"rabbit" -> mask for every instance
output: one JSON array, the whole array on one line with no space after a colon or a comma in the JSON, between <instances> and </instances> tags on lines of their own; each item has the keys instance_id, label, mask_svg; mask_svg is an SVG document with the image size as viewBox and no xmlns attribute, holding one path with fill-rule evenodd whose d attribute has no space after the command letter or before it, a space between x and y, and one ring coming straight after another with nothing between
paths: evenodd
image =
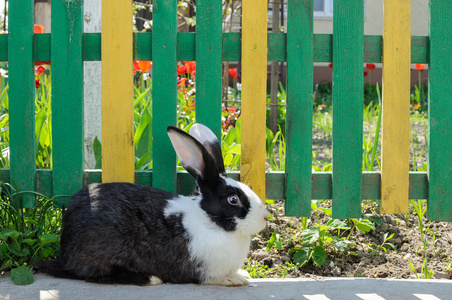
<instances>
[{"instance_id":1,"label":"rabbit","mask_svg":"<svg viewBox=\"0 0 452 300\"><path fill-rule=\"evenodd\" d=\"M248 273L240 269L247 256L252 235L264 229L268 220L268 213L261 199L246 185L226 177L220 144L214 133L201 123L191 126L190 134L169 125L167 132L182 166L196 179L197 187L193 196L178 195L154 188L130 183L112 183L90 184L73 196L63 216L60 253L57 259L41 263L41 271L57 277L81 279L89 282L144 285L154 285L164 283L189 283L239 286L247 284Z\"/></svg>"}]
</instances>

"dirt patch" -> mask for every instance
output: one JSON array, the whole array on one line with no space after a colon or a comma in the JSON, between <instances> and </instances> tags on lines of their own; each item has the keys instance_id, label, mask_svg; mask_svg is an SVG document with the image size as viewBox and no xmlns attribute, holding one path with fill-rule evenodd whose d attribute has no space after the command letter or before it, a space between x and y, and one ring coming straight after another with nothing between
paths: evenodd
<instances>
[{"instance_id":1,"label":"dirt patch","mask_svg":"<svg viewBox=\"0 0 452 300\"><path fill-rule=\"evenodd\" d=\"M274 218L268 222L268 228L252 239L249 261L244 265L253 277L310 277L317 276L391 278L416 278L415 272L421 278L430 277L429 272L433 272L432 278L450 279L452 259L452 224L445 222L431 222L422 217L425 244L421 238L419 222L412 203L410 203L410 213L395 215L380 215L378 205L375 201L365 201L362 213L369 217L375 229L364 233L356 227L352 230L326 230L330 236L345 239L349 244L345 251L339 251L333 243L326 243L320 247L326 254L326 258L321 265L315 264L312 260L302 266L297 265L297 261L294 257L298 249L319 246L319 242L310 246L303 242L303 228L320 228L328 223L331 219L329 212L331 201L313 201L314 205L311 216L303 223L303 219L286 217L284 213L284 201L278 200L267 207ZM427 171L427 119L418 116L411 119L410 153L410 171ZM328 170L332 156L331 132L329 131L331 120L325 115L319 122L323 127L314 125L313 140L313 150L316 155L313 161L313 167L317 166L319 170ZM364 138L373 144L376 125L374 120L364 123ZM377 148L377 157L380 161L381 141ZM353 220L341 220L352 226ZM278 241L270 247L272 237ZM378 163L373 166L373 171L378 171ZM416 271L410 269L410 261ZM423 200L422 207L426 205ZM390 240L384 240L391 236Z\"/></svg>"},{"instance_id":2,"label":"dirt patch","mask_svg":"<svg viewBox=\"0 0 452 300\"><path fill-rule=\"evenodd\" d=\"M450 269L452 253L452 227L450 223L442 222L431 222L423 218L425 245L421 241L418 217L414 212L404 215L384 215L372 214L381 220L381 224L376 226L374 231L363 232L355 228L351 231L345 231L340 235L353 243L344 251L339 251L331 244L325 244L324 249L327 255L326 261L321 265L315 264L311 261L301 267L297 266L294 257L294 249L298 249L308 245L302 243L302 219L295 217L284 217L284 201L277 201L268 208L274 218L268 222L268 228L253 238L246 268L255 277L316 277L314 276L337 277L406 278L416 278L415 274L410 268L411 261L419 277L424 278L424 270L433 272L431 278L442 279L451 279ZM320 209L308 219L308 228L312 228L327 224L331 218ZM273 232L278 233L278 238L280 242L280 251L275 244L267 251L268 242L271 238ZM395 249L388 245L378 248L378 246L384 244L385 237L395 234L387 242L393 244ZM367 212L373 211L376 205L368 204L366 208ZM335 230L329 230L332 236L339 235Z\"/></svg>"}]
</instances>

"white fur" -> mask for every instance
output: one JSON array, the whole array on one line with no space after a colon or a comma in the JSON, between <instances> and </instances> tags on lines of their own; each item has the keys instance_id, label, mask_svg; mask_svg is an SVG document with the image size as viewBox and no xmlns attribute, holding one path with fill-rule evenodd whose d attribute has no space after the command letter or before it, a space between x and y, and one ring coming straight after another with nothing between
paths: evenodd
<instances>
[{"instance_id":1,"label":"white fur","mask_svg":"<svg viewBox=\"0 0 452 300\"><path fill-rule=\"evenodd\" d=\"M244 220L237 219L238 226L235 231L228 232L211 221L208 215L200 206L201 198L193 198L181 196L169 203L165 210L165 217L176 214L183 214L183 224L190 238L189 249L192 259L203 262L203 267L207 268L201 272L205 275L204 284L241 285L246 284L246 279L238 271L246 259L249 248L250 240L250 236L265 228L265 216L268 216L264 206L257 196L246 186L231 179L227 179L228 184L240 187L246 193L250 200L251 204L251 208L248 214Z\"/></svg>"},{"instance_id":2,"label":"white fur","mask_svg":"<svg viewBox=\"0 0 452 300\"><path fill-rule=\"evenodd\" d=\"M265 228L265 221L268 217L268 213L261 199L246 185L242 183L226 177L220 176L225 180L228 185L237 187L244 192L248 199L250 203L250 210L247 215L245 219L237 219L237 231L245 233L245 232L251 235L260 231Z\"/></svg>"},{"instance_id":3,"label":"white fur","mask_svg":"<svg viewBox=\"0 0 452 300\"><path fill-rule=\"evenodd\" d=\"M218 140L214 133L207 127L206 126L199 123L193 125L190 129L190 130L189 134L199 141L199 142L205 146L207 141L210 145L214 143L219 141Z\"/></svg>"},{"instance_id":4,"label":"white fur","mask_svg":"<svg viewBox=\"0 0 452 300\"><path fill-rule=\"evenodd\" d=\"M163 282L160 278L155 276L152 276L148 279L150 279L150 281L148 285L150 286L154 285L158 285L163 284Z\"/></svg>"}]
</instances>

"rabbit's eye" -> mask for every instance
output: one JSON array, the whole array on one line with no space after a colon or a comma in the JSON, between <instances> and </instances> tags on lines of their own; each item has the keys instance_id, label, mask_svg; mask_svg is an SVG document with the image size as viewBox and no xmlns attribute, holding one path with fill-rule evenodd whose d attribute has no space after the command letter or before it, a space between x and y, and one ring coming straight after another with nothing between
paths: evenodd
<instances>
[{"instance_id":1,"label":"rabbit's eye","mask_svg":"<svg viewBox=\"0 0 452 300\"><path fill-rule=\"evenodd\" d=\"M238 196L234 194L233 194L229 196L228 196L227 200L229 204L234 205L238 205L240 204L240 200Z\"/></svg>"}]
</instances>

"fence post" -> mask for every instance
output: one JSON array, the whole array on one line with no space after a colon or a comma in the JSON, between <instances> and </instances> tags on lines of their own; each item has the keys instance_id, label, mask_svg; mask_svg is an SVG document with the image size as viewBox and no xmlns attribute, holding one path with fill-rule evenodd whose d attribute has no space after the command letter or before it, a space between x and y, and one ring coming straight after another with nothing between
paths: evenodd
<instances>
[{"instance_id":1,"label":"fence post","mask_svg":"<svg viewBox=\"0 0 452 300\"><path fill-rule=\"evenodd\" d=\"M177 7L177 0L154 0L153 13L152 53L153 65L153 73L152 108L154 112L152 121L153 145L153 170L152 183L153 187L159 188L171 192L176 192L176 156L166 131L167 125L176 125L177 119L176 113L177 83Z\"/></svg>"},{"instance_id":2,"label":"fence post","mask_svg":"<svg viewBox=\"0 0 452 300\"><path fill-rule=\"evenodd\" d=\"M133 59L133 20L132 1L116 0L102 1L102 129L102 182L109 182L119 181L128 182L134 182L134 156L133 79L132 65Z\"/></svg>"},{"instance_id":3,"label":"fence post","mask_svg":"<svg viewBox=\"0 0 452 300\"><path fill-rule=\"evenodd\" d=\"M429 165L428 171L429 185L427 217L431 220L440 221L452 221L452 125L452 103L450 100L452 93L452 49L451 45L452 37L452 4L450 1L430 0L429 10L430 16L429 20L430 50L429 75L429 101L428 105L429 113Z\"/></svg>"},{"instance_id":4,"label":"fence post","mask_svg":"<svg viewBox=\"0 0 452 300\"><path fill-rule=\"evenodd\" d=\"M241 167L241 181L249 185L260 198L265 202L265 166L266 144L266 94L267 72L267 0L243 0L242 7L242 101L242 144Z\"/></svg>"},{"instance_id":5,"label":"fence post","mask_svg":"<svg viewBox=\"0 0 452 300\"><path fill-rule=\"evenodd\" d=\"M287 46L287 100L286 123L286 203L286 215L293 216L311 216L311 197L312 191L311 187L312 165L312 124L313 82L313 4L311 0L288 0Z\"/></svg>"},{"instance_id":6,"label":"fence post","mask_svg":"<svg viewBox=\"0 0 452 300\"><path fill-rule=\"evenodd\" d=\"M384 0L384 7L383 63L382 116L383 125L382 138L381 207L381 213L407 213L409 196L409 153L410 131L410 75L411 61L410 0Z\"/></svg>"},{"instance_id":7,"label":"fence post","mask_svg":"<svg viewBox=\"0 0 452 300\"><path fill-rule=\"evenodd\" d=\"M210 127L220 140L221 137L222 74L222 0L197 0L197 7L196 46L196 61L197 65L196 84L196 121ZM224 70L225 74L229 70Z\"/></svg>"},{"instance_id":8,"label":"fence post","mask_svg":"<svg viewBox=\"0 0 452 300\"><path fill-rule=\"evenodd\" d=\"M52 1L52 22L51 45L52 77L52 133L53 181L53 195L61 195L72 196L83 186L84 164L83 148L84 144L83 125L83 40L83 0L77 0L72 2ZM60 206L65 204L69 197L58 197L55 202Z\"/></svg>"},{"instance_id":9,"label":"fence post","mask_svg":"<svg viewBox=\"0 0 452 300\"><path fill-rule=\"evenodd\" d=\"M36 169L35 126L35 89L34 82L35 78L33 57L34 35L33 31L34 15L34 0L9 0L9 7L8 59L9 69L9 124L10 146L10 162L11 182L14 188L17 187L18 192L31 191L35 191ZM21 194L23 207L33 207L35 202L34 195L28 194Z\"/></svg>"},{"instance_id":10,"label":"fence post","mask_svg":"<svg viewBox=\"0 0 452 300\"><path fill-rule=\"evenodd\" d=\"M364 1L351 0L334 1L333 48L333 162L332 168L333 176L332 180L333 218L356 218L361 217L362 185L362 158L363 136L363 105L364 83L363 69L364 63Z\"/></svg>"}]
</instances>

